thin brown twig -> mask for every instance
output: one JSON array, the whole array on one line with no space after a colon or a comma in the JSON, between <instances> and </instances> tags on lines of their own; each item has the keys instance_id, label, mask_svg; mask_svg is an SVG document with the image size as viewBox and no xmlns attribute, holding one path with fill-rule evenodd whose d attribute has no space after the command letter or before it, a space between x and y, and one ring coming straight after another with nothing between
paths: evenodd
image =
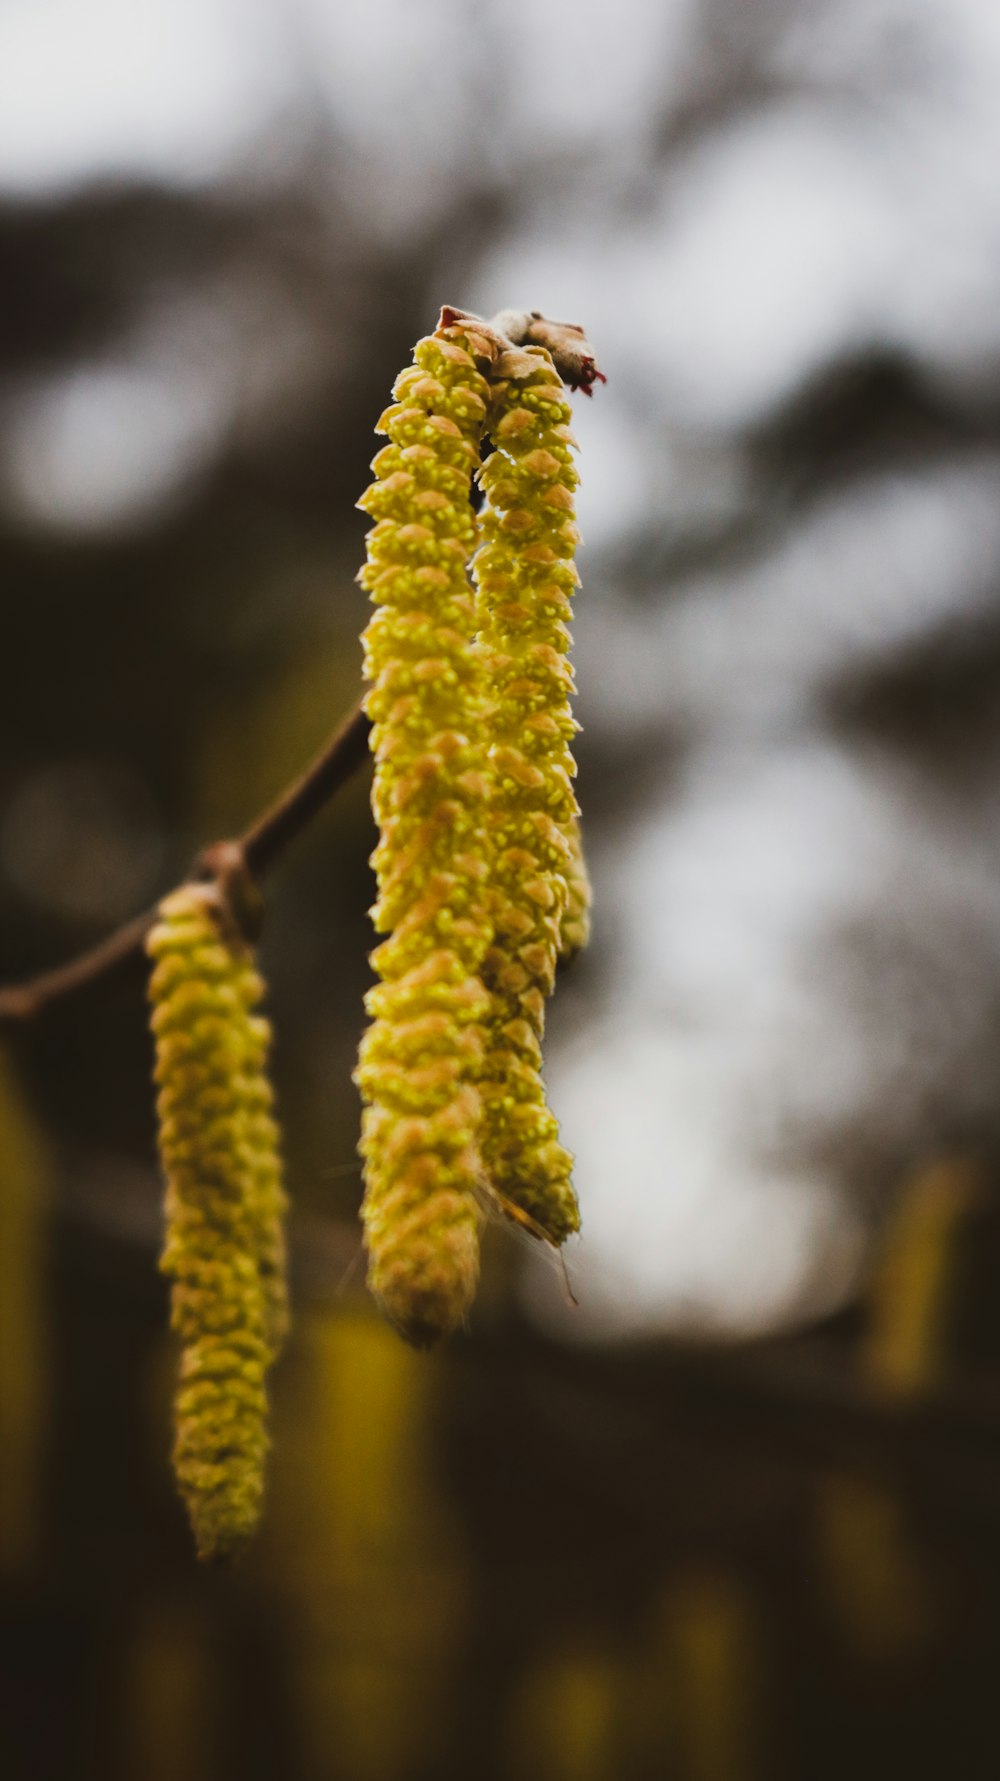
<instances>
[{"instance_id":1,"label":"thin brown twig","mask_svg":"<svg viewBox=\"0 0 1000 1781\"><path fill-rule=\"evenodd\" d=\"M240 842L246 868L254 879L261 880L281 856L289 844L322 810L337 792L367 760L370 723L359 703L346 718L318 756L305 771L243 835Z\"/></svg>"},{"instance_id":2,"label":"thin brown twig","mask_svg":"<svg viewBox=\"0 0 1000 1781\"><path fill-rule=\"evenodd\" d=\"M354 708L305 772L235 841L214 843L200 854L189 877L196 879L212 876L238 859L253 881L261 881L295 839L327 805L339 789L358 771L367 757L370 724L360 705ZM146 937L156 917L155 908L128 921L100 943L64 965L41 974L24 983L0 988L0 1028L21 1024L40 1016L52 1003L62 1000L141 957Z\"/></svg>"}]
</instances>

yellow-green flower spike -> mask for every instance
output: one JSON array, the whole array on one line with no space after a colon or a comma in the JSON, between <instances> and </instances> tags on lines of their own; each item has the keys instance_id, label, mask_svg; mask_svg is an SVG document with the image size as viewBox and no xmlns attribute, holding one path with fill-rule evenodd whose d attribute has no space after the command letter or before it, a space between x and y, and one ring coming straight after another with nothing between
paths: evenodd
<instances>
[{"instance_id":1,"label":"yellow-green flower spike","mask_svg":"<svg viewBox=\"0 0 1000 1781\"><path fill-rule=\"evenodd\" d=\"M503 355L497 371L510 379L496 385L489 427L495 449L480 472L488 501L481 518L483 544L475 559L481 648L494 701L490 717L492 900L495 940L484 961L484 979L493 999L481 1091L484 1103L483 1156L498 1194L518 1207L555 1243L560 1243L580 1225L571 1179L572 1158L559 1142L557 1122L547 1105L540 1070L545 1001L552 989L567 910L578 811L572 784L575 768L570 745L576 728L569 702L574 683L568 659L570 599L577 582L573 491L578 479L572 460L569 409L548 350L529 346Z\"/></svg>"},{"instance_id":2,"label":"yellow-green flower spike","mask_svg":"<svg viewBox=\"0 0 1000 1781\"><path fill-rule=\"evenodd\" d=\"M492 932L488 914L487 770L485 661L475 648L476 611L465 568L477 537L470 490L491 391L477 364L495 357L498 346L464 320L420 341L394 388L395 401L377 425L391 441L373 460L376 479L358 505L376 519L360 578L377 607L363 638L375 769L372 802L381 837L373 857L379 893L373 916L377 931L391 935L371 956L381 981L366 998L374 1022L363 1039L356 1076L364 1102L361 1147L367 1181L362 1215L369 1258L369 1283L390 1319L415 1346L431 1346L463 1322L478 1278L481 1101L477 1087L490 1002L479 975Z\"/></svg>"},{"instance_id":3,"label":"yellow-green flower spike","mask_svg":"<svg viewBox=\"0 0 1000 1781\"><path fill-rule=\"evenodd\" d=\"M561 924L559 958L566 963L589 944L591 924L592 890L584 854L580 819L575 816L568 829L570 854L566 864L567 900Z\"/></svg>"},{"instance_id":4,"label":"yellow-green flower spike","mask_svg":"<svg viewBox=\"0 0 1000 1781\"><path fill-rule=\"evenodd\" d=\"M175 1403L174 1469L202 1558L222 1557L241 1547L259 1522L268 1447L266 1376L287 1324L283 1222L285 1200L267 1064L270 1024L255 1011L264 990L250 951L229 930L220 895L212 885L187 885L163 901L146 947L154 965L149 987L155 1040L160 1152L166 1180L166 1237L160 1267L171 1279L171 1325L180 1340L181 1356Z\"/></svg>"}]
</instances>

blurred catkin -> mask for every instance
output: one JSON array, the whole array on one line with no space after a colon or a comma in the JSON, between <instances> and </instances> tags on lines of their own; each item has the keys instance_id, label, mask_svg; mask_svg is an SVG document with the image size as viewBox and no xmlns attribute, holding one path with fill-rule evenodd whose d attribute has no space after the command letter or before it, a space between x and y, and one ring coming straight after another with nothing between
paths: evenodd
<instances>
[{"instance_id":1,"label":"blurred catkin","mask_svg":"<svg viewBox=\"0 0 1000 1781\"><path fill-rule=\"evenodd\" d=\"M989 1198L982 1166L972 1158L955 1154L924 1166L905 1182L888 1223L869 1287L867 1328L860 1349L861 1373L870 1387L888 1399L912 1400L941 1389L956 1366L955 1326L961 1301L963 1239ZM903 1500L883 1477L839 1468L822 1479L817 1494L817 1535L820 1569L834 1613L851 1640L873 1662L909 1660L930 1635L940 1615L932 1574L924 1561Z\"/></svg>"},{"instance_id":2,"label":"blurred catkin","mask_svg":"<svg viewBox=\"0 0 1000 1781\"><path fill-rule=\"evenodd\" d=\"M577 727L569 705L574 682L568 656L571 595L576 585L573 441L560 378L546 349L532 346L509 356L516 375L496 385L489 429L495 448L480 472L487 499L481 519L483 543L475 559L481 652L493 699L490 716L492 791L489 825L495 938L484 960L483 975L492 1000L482 1087L484 1107L483 1154L492 1184L558 1244L579 1227L578 1207L571 1183L572 1158L559 1142L557 1123L546 1102L540 1067L545 1008L561 949L572 950L585 938L587 898L580 848L571 741Z\"/></svg>"},{"instance_id":3,"label":"blurred catkin","mask_svg":"<svg viewBox=\"0 0 1000 1781\"><path fill-rule=\"evenodd\" d=\"M358 504L375 519L360 577L377 609L363 637L375 769L372 802L381 837L373 858L378 886L375 927L390 936L371 957L380 980L365 1003L374 1020L362 1043L356 1078L365 1102L361 1142L366 1184L363 1214L372 1288L392 1322L418 1347L433 1344L460 1324L472 1301L478 1276L480 1076L489 999L479 976L492 933L488 912L487 769L485 661L475 647L476 610L465 569L477 536L470 491L491 390L476 365L496 351L470 324L442 327L415 347L414 362L394 384L395 402L377 424L391 441L373 460L376 479Z\"/></svg>"},{"instance_id":4,"label":"blurred catkin","mask_svg":"<svg viewBox=\"0 0 1000 1781\"><path fill-rule=\"evenodd\" d=\"M960 1286L959 1266L962 1231L986 1198L981 1168L967 1156L954 1156L928 1164L906 1182L888 1226L869 1294L869 1318L862 1356L865 1374L880 1390L897 1397L915 1396L941 1385L953 1364L952 1331Z\"/></svg>"},{"instance_id":5,"label":"blurred catkin","mask_svg":"<svg viewBox=\"0 0 1000 1781\"><path fill-rule=\"evenodd\" d=\"M156 1048L160 1153L166 1178L166 1239L160 1267L172 1279L171 1324L182 1346L175 1406L174 1468L202 1557L222 1556L241 1546L259 1521L268 1444L265 1376L285 1333L287 1321L283 1219L285 1200L267 1064L270 1024L254 1012L265 989L249 950L230 932L218 890L208 885L187 885L165 900L146 946L154 964L149 988Z\"/></svg>"},{"instance_id":6,"label":"blurred catkin","mask_svg":"<svg viewBox=\"0 0 1000 1781\"><path fill-rule=\"evenodd\" d=\"M0 1050L0 1455L0 1574L22 1570L39 1555L43 1494L40 1488L47 1406L46 1261L50 1164L44 1139L6 1053Z\"/></svg>"}]
</instances>

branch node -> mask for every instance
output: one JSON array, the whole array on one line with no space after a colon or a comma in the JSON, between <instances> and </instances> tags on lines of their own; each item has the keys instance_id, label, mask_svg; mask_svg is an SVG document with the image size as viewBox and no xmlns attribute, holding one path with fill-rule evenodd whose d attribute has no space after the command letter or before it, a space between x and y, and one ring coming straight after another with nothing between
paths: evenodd
<instances>
[{"instance_id":1,"label":"branch node","mask_svg":"<svg viewBox=\"0 0 1000 1781\"><path fill-rule=\"evenodd\" d=\"M259 939L263 924L265 905L261 887L249 869L244 844L237 839L214 842L200 852L193 865L192 878L200 882L212 882L217 888L224 915L238 937L251 946Z\"/></svg>"}]
</instances>

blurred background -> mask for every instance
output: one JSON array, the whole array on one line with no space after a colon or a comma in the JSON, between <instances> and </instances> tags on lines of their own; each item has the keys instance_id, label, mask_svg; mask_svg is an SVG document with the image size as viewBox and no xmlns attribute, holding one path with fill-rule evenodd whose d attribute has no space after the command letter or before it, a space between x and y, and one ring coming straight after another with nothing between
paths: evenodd
<instances>
[{"instance_id":1,"label":"blurred background","mask_svg":"<svg viewBox=\"0 0 1000 1781\"><path fill-rule=\"evenodd\" d=\"M585 833L597 895L593 946L562 980L550 1023L550 1089L577 1163L585 1233L568 1258L577 1309L543 1253L491 1228L473 1327L442 1356L413 1356L381 1325L363 1294L353 1065L367 980L370 821L362 776L291 851L272 880L264 944L290 1177L296 1333L274 1379L275 1448L267 1523L251 1557L232 1573L198 1569L168 1471L171 1376L141 973L121 974L8 1037L0 1058L0 1749L16 1781L422 1781L474 1774L484 1781L776 1781L996 1775L1000 1743L991 1697L1000 1658L1000 806L1000 13L991 0L477 0L91 0L5 0L0 12L0 527L0 978L21 979L91 944L176 882L201 844L242 828L321 745L359 691L361 492L390 382L444 301L484 312L519 304L585 324L610 382L578 410L583 583L575 629Z\"/></svg>"}]
</instances>

